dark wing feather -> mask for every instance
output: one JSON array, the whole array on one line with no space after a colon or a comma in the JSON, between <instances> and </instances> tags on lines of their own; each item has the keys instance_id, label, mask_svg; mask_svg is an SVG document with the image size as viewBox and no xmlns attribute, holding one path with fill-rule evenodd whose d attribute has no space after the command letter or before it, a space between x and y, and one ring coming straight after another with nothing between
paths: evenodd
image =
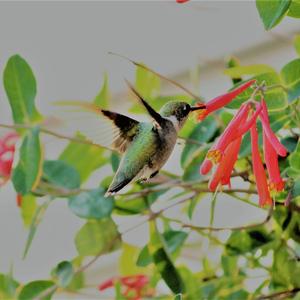
<instances>
[{"instance_id":1,"label":"dark wing feather","mask_svg":"<svg viewBox=\"0 0 300 300\"><path fill-rule=\"evenodd\" d=\"M166 120L157 112L148 104L138 92L131 84L130 82L125 79L126 82L131 91L135 94L146 109L150 115L156 122L161 127Z\"/></svg>"},{"instance_id":2,"label":"dark wing feather","mask_svg":"<svg viewBox=\"0 0 300 300\"><path fill-rule=\"evenodd\" d=\"M66 109L61 110L59 114L63 113L62 118L65 122L66 127L71 130L71 134L78 132L84 135L87 139L93 143L116 151L120 153L124 153L136 134L138 129L139 122L131 118L121 114L102 109L93 104L81 102L68 101L64 102L58 102L57 104L64 107Z\"/></svg>"}]
</instances>

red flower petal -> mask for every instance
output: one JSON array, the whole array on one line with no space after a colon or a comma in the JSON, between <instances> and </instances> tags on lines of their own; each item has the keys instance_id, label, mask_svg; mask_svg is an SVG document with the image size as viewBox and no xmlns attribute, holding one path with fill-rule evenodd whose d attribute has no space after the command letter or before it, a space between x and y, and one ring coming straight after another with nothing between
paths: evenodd
<instances>
[{"instance_id":1,"label":"red flower petal","mask_svg":"<svg viewBox=\"0 0 300 300\"><path fill-rule=\"evenodd\" d=\"M205 175L210 171L213 166L213 165L212 161L206 158L205 159L201 165L200 170L200 174Z\"/></svg>"},{"instance_id":2,"label":"red flower petal","mask_svg":"<svg viewBox=\"0 0 300 300\"><path fill-rule=\"evenodd\" d=\"M240 137L235 140L227 147L223 157L214 174L210 181L208 186L211 191L215 191L219 184L229 184L230 182L230 177L235 163L238 157L238 155L241 143L242 137Z\"/></svg>"},{"instance_id":3,"label":"red flower petal","mask_svg":"<svg viewBox=\"0 0 300 300\"><path fill-rule=\"evenodd\" d=\"M258 116L262 110L262 106L263 105L259 104L256 106L256 110L254 114L243 124L242 125L238 130L239 131L239 135L244 135L253 125L255 123Z\"/></svg>"},{"instance_id":4,"label":"red flower petal","mask_svg":"<svg viewBox=\"0 0 300 300\"><path fill-rule=\"evenodd\" d=\"M225 150L230 143L241 135L238 129L245 121L248 115L249 110L251 105L247 104L243 104L237 113L230 122L222 134L218 139L217 141L208 152L206 158L211 160L215 163L218 163L221 159L223 155Z\"/></svg>"},{"instance_id":5,"label":"red flower petal","mask_svg":"<svg viewBox=\"0 0 300 300\"><path fill-rule=\"evenodd\" d=\"M285 184L281 177L278 162L278 156L275 150L271 144L265 132L263 132L264 157L268 172L269 176L269 187L270 191L276 191L278 192L283 190Z\"/></svg>"},{"instance_id":6,"label":"red flower petal","mask_svg":"<svg viewBox=\"0 0 300 300\"><path fill-rule=\"evenodd\" d=\"M268 204L272 205L272 200L269 191L267 183L267 180L265 172L262 161L260 157L258 143L258 135L256 127L256 123L250 128L252 146L251 144L252 152L252 157L253 171L255 178L256 181L259 198L259 205L262 206Z\"/></svg>"},{"instance_id":7,"label":"red flower petal","mask_svg":"<svg viewBox=\"0 0 300 300\"><path fill-rule=\"evenodd\" d=\"M176 0L177 3L184 3L190 1L188 0Z\"/></svg>"},{"instance_id":8,"label":"red flower petal","mask_svg":"<svg viewBox=\"0 0 300 300\"><path fill-rule=\"evenodd\" d=\"M113 278L109 279L103 282L103 283L98 286L99 291L102 291L109 288L114 286L114 281L115 283L116 278Z\"/></svg>"},{"instance_id":9,"label":"red flower petal","mask_svg":"<svg viewBox=\"0 0 300 300\"><path fill-rule=\"evenodd\" d=\"M244 91L252 85L252 84L257 81L255 79L247 82L241 85L235 89L225 94L219 96L205 103L206 107L207 108L200 111L199 110L198 119L199 121L203 120L208 114L221 108L230 103L233 99Z\"/></svg>"},{"instance_id":10,"label":"red flower petal","mask_svg":"<svg viewBox=\"0 0 300 300\"><path fill-rule=\"evenodd\" d=\"M277 137L272 130L269 122L268 113L266 104L264 100L261 101L262 107L262 111L260 115L260 118L262 122L263 128L263 130L268 138L273 147L278 154L279 155L283 157L285 157L287 153L287 151L285 147L281 144Z\"/></svg>"}]
</instances>

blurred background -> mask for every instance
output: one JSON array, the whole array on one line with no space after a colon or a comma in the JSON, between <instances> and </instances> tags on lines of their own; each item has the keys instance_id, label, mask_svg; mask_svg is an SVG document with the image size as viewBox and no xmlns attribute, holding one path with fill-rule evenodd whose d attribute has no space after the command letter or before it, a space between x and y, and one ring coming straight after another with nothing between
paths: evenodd
<instances>
[{"instance_id":1,"label":"blurred background","mask_svg":"<svg viewBox=\"0 0 300 300\"><path fill-rule=\"evenodd\" d=\"M172 1L110 1L88 2L21 2L0 2L0 69L2 73L9 56L17 53L24 57L31 66L36 76L38 89L37 106L44 115L51 115L53 111L52 101L61 100L83 100L88 101L94 98L102 85L104 72L108 74L110 89L113 95L112 109L124 113L128 107L124 77L134 82L135 66L117 57L108 55L109 51L120 53L145 64L162 74L175 79L207 100L224 92L231 86L230 79L224 75L225 58L232 54L238 56L242 65L268 63L278 70L288 61L295 57L295 51L292 46L292 37L299 29L298 23L287 18L271 32L266 32L259 18L254 1L192 1L184 5L179 5ZM62 260L76 256L76 250L72 238L84 222L69 211L65 201L56 201L48 210L39 228L26 261L21 258L28 232L23 227L12 186L8 184L0 189L0 272L7 272L13 264L15 277L23 281L47 278L52 267ZM227 199L224 194L222 201L218 201L215 220L215 226L234 226L262 220L267 212ZM100 259L88 272L91 287L111 276L118 273L117 262L120 252L116 252ZM147 226L142 226L125 236L125 241L132 244L142 246L147 242ZM209 222L209 201L202 201L194 215L193 223L206 226ZM0 90L0 119L2 123L11 123L10 110L2 84ZM46 141L46 157L51 159L56 157L66 143L51 138ZM180 172L178 150L174 152L164 169ZM198 250L193 248L183 259L196 270L201 269L200 262L193 258ZM123 217L116 221L123 230L139 221L134 217ZM93 188L109 170L99 170L86 185ZM166 83L162 90L167 93L178 92L178 89ZM180 211L173 210L170 214L180 215ZM91 299L96 291L88 291ZM256 282L249 282L249 286L256 286ZM216 253L206 252L212 257ZM209 248L203 246L201 252Z\"/></svg>"}]
</instances>

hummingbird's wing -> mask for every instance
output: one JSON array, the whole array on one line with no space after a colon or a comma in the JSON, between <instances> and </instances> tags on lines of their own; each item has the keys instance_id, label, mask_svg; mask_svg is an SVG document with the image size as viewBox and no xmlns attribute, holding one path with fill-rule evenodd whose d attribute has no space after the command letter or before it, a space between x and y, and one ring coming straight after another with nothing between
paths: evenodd
<instances>
[{"instance_id":1,"label":"hummingbird's wing","mask_svg":"<svg viewBox=\"0 0 300 300\"><path fill-rule=\"evenodd\" d=\"M165 118L164 118L149 105L138 92L132 85L130 82L125 79L126 82L131 91L135 94L146 109L150 115L161 128L162 126L166 120Z\"/></svg>"},{"instance_id":2,"label":"hummingbird's wing","mask_svg":"<svg viewBox=\"0 0 300 300\"><path fill-rule=\"evenodd\" d=\"M136 134L138 129L139 122L131 118L121 114L102 109L94 104L77 101L65 101L55 103L65 107L63 118L67 127L74 133L78 132L84 135L91 142L118 152L120 153L124 153Z\"/></svg>"}]
</instances>

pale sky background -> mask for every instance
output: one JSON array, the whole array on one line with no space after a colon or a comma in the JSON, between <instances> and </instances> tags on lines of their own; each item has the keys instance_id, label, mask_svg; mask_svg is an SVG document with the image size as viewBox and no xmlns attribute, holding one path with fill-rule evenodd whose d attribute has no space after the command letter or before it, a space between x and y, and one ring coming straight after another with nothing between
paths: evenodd
<instances>
[{"instance_id":1,"label":"pale sky background","mask_svg":"<svg viewBox=\"0 0 300 300\"><path fill-rule=\"evenodd\" d=\"M200 80L198 93L207 98L212 97L224 92L230 86L230 82L222 72L223 67L222 60L230 54L239 54L243 64L260 63L269 63L279 70L284 64L297 56L289 40L281 39L299 29L298 21L287 18L271 33L266 33L258 16L254 1L192 1L184 5L179 5L172 1L165 2L151 1L51 2L0 2L0 69L2 73L7 60L12 55L18 53L28 61L35 73L38 85L37 105L45 115L49 114L51 107L50 102L58 100L90 100L96 95L102 83L102 75L106 70L109 76L111 92L116 94L125 90L123 77L134 80L134 67L118 58L107 55L108 50L121 53L138 61L142 61L160 73L170 76L177 76L184 83L190 86L186 71L193 69L200 64ZM43 221L38 230L27 259L22 262L21 257L27 232L23 229L12 186L9 184L0 190L0 272L7 272L13 262L16 278L25 281L49 277L50 269L60 261L70 259L76 255L73 239L76 232L84 222L69 211L64 200L57 201L50 206ZM261 220L266 212L237 203L232 203L225 197L219 201L216 213L216 225L231 226L240 225L252 220ZM96 280L117 272L113 263L117 253L108 258L99 260L98 265L102 268ZM11 123L10 111L2 84L0 90L0 116L1 122ZM196 213L196 224L207 225L210 201L203 201ZM147 242L146 227L141 228L125 237L127 241L136 244L138 238L140 246ZM50 158L64 145L56 141L49 143L46 153ZM165 169L179 168L178 153L175 151ZM126 105L126 99L119 99L113 104L120 112ZM120 220L124 226L137 222L133 217ZM99 182L104 174L97 172L92 183ZM211 60L220 63L210 64ZM91 277L95 276L92 269Z\"/></svg>"}]
</instances>

